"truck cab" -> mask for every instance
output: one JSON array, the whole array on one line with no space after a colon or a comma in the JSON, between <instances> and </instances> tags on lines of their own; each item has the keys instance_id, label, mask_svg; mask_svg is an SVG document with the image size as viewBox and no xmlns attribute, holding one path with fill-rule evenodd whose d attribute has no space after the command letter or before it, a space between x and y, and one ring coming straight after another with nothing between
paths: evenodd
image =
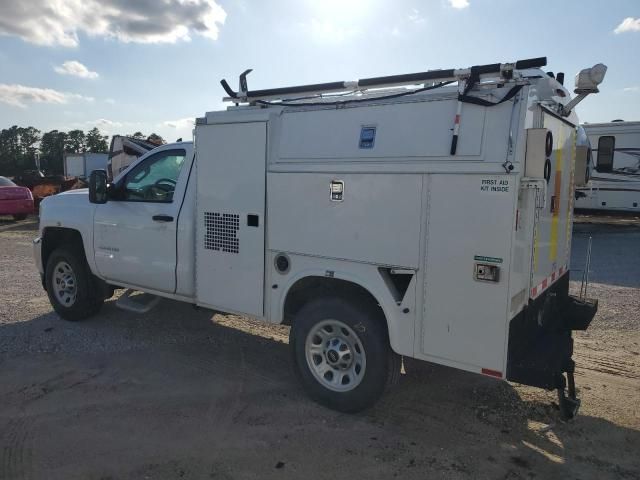
<instances>
[{"instance_id":1,"label":"truck cab","mask_svg":"<svg viewBox=\"0 0 640 480\"><path fill-rule=\"evenodd\" d=\"M108 188L109 202L102 204L89 203L88 189L70 191L47 199L41 203L41 226L44 240L55 242L57 236L73 237L75 244L81 245L91 272L106 282L125 287L139 287L165 293L183 292L188 295L194 293L192 276L179 275L179 266L190 259L182 257L178 263L178 253L186 254L177 249L178 238L188 242L188 211L182 218L182 224L177 220L184 205L188 182L193 162L193 142L182 142L161 146L149 152L120 174ZM39 268L44 272L49 251L45 250ZM55 217L49 221L49 213L53 207L56 211ZM187 211L193 202L187 202ZM184 235L177 235L180 228Z\"/></svg>"}]
</instances>

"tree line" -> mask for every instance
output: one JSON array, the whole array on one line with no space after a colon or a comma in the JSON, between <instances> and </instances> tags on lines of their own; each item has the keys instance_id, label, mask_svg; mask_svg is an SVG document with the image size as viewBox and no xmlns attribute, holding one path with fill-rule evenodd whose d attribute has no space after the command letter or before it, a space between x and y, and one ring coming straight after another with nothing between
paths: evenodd
<instances>
[{"instance_id":1,"label":"tree line","mask_svg":"<svg viewBox=\"0 0 640 480\"><path fill-rule=\"evenodd\" d=\"M53 130L43 133L32 126L26 127L13 126L0 131L0 176L12 176L27 170L36 170L36 156L39 156L41 169L50 174L62 174L64 169L63 164L64 153L109 153L108 136L103 135L96 126L85 133L83 130L77 129L66 132L57 130ZM164 143L164 139L154 133L147 137L140 132L128 135L140 139L144 139L160 144Z\"/></svg>"}]
</instances>

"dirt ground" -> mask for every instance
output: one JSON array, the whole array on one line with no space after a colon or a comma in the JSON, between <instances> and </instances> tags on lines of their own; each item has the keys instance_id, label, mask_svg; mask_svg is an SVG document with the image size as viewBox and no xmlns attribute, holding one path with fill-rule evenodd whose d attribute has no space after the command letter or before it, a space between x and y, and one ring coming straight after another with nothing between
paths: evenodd
<instances>
[{"instance_id":1,"label":"dirt ground","mask_svg":"<svg viewBox=\"0 0 640 480\"><path fill-rule=\"evenodd\" d=\"M406 361L400 384L369 411L355 415L340 414L318 406L305 396L290 369L286 327L264 325L236 317L218 315L166 300L146 316L118 310L110 300L98 316L82 323L66 323L53 314L31 259L31 240L35 234L35 219L17 223L0 220L0 479L259 479L338 478L477 479L640 479L640 292L623 281L591 284L590 294L600 298L600 312L589 330L576 335L577 382L583 402L579 417L567 424L559 420L555 394L425 363ZM623 244L627 255L639 261L638 244Z\"/></svg>"}]
</instances>

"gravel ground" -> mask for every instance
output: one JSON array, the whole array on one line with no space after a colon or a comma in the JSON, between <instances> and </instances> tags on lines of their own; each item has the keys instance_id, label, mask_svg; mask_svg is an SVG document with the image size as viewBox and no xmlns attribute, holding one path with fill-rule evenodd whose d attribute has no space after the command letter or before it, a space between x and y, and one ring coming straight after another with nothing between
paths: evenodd
<instances>
[{"instance_id":1,"label":"gravel ground","mask_svg":"<svg viewBox=\"0 0 640 480\"><path fill-rule=\"evenodd\" d=\"M600 298L600 310L589 331L576 334L577 385L584 404L577 420L567 423L559 421L554 394L420 362L407 361L400 384L368 412L350 416L326 410L307 399L290 370L286 327L266 325L233 316L216 315L168 300L146 316L120 311L109 301L99 316L81 323L65 323L53 314L31 259L30 244L37 224L31 219L20 223L0 222L0 479L147 479L182 478L371 478L640 479L640 310L637 229L621 234L618 229L599 226L598 241L594 240L594 281L589 287L590 295ZM600 277L609 253L625 260ZM584 242L583 232L578 225L575 242Z\"/></svg>"}]
</instances>

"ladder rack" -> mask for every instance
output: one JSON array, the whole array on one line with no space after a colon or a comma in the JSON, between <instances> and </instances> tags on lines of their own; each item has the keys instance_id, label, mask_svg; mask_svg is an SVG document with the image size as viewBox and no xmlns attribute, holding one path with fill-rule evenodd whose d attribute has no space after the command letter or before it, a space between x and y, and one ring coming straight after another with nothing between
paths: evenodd
<instances>
[{"instance_id":1,"label":"ladder rack","mask_svg":"<svg viewBox=\"0 0 640 480\"><path fill-rule=\"evenodd\" d=\"M257 101L263 101L280 100L293 95L301 95L310 96L348 91L414 85L432 82L449 82L473 78L477 81L484 77L500 75L504 79L512 79L514 70L545 67L547 63L546 56L537 58L525 59L511 63L479 65L464 69L456 69L434 70L424 72L367 78L354 81L343 81L258 90L248 90L246 76L253 70L247 70L240 75L239 88L238 92L233 91L225 79L220 82L228 96L223 98L223 101L238 103L249 103Z\"/></svg>"}]
</instances>

